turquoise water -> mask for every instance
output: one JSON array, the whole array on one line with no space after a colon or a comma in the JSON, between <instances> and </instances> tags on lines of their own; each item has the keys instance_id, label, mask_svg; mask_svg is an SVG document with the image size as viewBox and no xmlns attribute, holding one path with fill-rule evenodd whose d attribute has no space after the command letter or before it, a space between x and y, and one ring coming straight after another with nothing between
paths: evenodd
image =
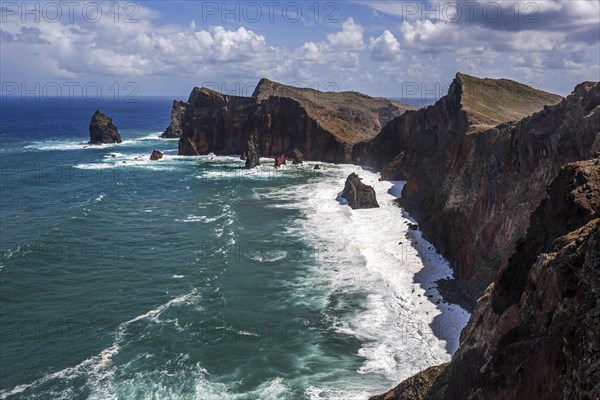
<instances>
[{"instance_id":1,"label":"turquoise water","mask_svg":"<svg viewBox=\"0 0 600 400\"><path fill-rule=\"evenodd\" d=\"M351 165L324 165L316 172L312 163L275 169L267 159L258 170L246 171L237 156L177 157L177 141L157 139L169 118L171 99L144 99L138 104L86 103L41 104L16 102L2 105L0 155L2 159L0 209L2 256L0 268L0 398L48 399L165 398L182 399L362 399L386 389L420 369L449 359L468 314L455 305L436 305L432 279L451 274L447 265L417 233L407 240L406 217L391 201L400 194L401 183L378 182L378 175ZM354 170L376 188L381 209L353 211L336 199L347 175ZM88 120L97 107L113 118L125 142L118 145L86 147ZM161 161L148 160L153 148L166 154Z\"/></svg>"}]
</instances>

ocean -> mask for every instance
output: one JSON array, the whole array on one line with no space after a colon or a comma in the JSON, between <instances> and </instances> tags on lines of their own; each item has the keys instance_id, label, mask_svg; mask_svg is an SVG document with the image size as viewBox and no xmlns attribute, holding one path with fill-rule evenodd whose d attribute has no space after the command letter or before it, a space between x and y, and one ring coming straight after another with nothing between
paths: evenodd
<instances>
[{"instance_id":1,"label":"ocean","mask_svg":"<svg viewBox=\"0 0 600 400\"><path fill-rule=\"evenodd\" d=\"M261 167L247 171L237 156L177 157L177 140L157 138L169 123L172 98L142 98L136 103L73 101L43 102L11 100L0 103L0 242L0 399L364 399L382 392L424 368L450 360L469 314L457 305L444 303L433 282L453 274L447 263L421 235L406 226L412 219L392 202L399 196L404 182L379 181L378 173L356 166L309 162L274 169L272 160L263 158ZM353 211L338 197L351 171L375 188L381 208ZM113 118L125 142L119 144L87 147L89 121L96 108ZM166 154L159 162L148 159L153 148Z\"/></svg>"}]
</instances>

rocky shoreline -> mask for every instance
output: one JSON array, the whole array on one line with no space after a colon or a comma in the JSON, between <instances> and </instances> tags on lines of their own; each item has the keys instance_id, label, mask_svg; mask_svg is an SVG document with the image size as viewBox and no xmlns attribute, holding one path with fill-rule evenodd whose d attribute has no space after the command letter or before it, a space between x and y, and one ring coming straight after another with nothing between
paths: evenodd
<instances>
[{"instance_id":1,"label":"rocky shoreline","mask_svg":"<svg viewBox=\"0 0 600 400\"><path fill-rule=\"evenodd\" d=\"M458 73L447 94L432 106L417 110L351 92L334 95L290 87L262 79L252 97L227 96L204 88L194 88L187 103L174 103L170 133L180 130L179 155L245 154L248 167L256 166L260 156L277 158L298 150L306 160L330 162L351 162L380 170L384 179L407 181L398 204L415 217L423 234L451 263L457 279L438 282L443 297L474 311L469 324L462 333L460 347L450 364L429 368L375 399L427 399L464 398L519 399L538 394L542 398L597 398L600 369L597 327L600 316L594 299L600 288L598 277L598 178L600 142L600 83L581 82L566 99L506 79L482 79ZM547 367L538 372L536 362ZM595 332L595 339L585 332Z\"/></svg>"},{"instance_id":2,"label":"rocky shoreline","mask_svg":"<svg viewBox=\"0 0 600 400\"><path fill-rule=\"evenodd\" d=\"M479 299L468 324L461 334L461 344L450 363L432 367L407 380L383 395L371 397L371 400L439 400L452 398L471 399L542 399L571 398L591 399L600 397L600 307L597 301L600 283L600 158L565 165L549 187L547 195L531 216L527 233L519 242L506 267L495 282L490 285Z\"/></svg>"}]
</instances>

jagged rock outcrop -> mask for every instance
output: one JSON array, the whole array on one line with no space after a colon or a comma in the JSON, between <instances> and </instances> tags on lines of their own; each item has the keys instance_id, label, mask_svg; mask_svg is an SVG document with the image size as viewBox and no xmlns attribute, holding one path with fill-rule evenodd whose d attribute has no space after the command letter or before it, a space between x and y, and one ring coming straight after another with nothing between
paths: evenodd
<instances>
[{"instance_id":1,"label":"jagged rock outcrop","mask_svg":"<svg viewBox=\"0 0 600 400\"><path fill-rule=\"evenodd\" d=\"M179 155L226 154L240 154L244 149L251 132L257 130L261 147L261 156L273 157L279 154L287 154L293 150L298 150L306 160L317 160L335 162L350 162L352 146L363 140L373 138L385 124L412 107L381 98L374 98L354 92L331 93L282 85L262 78L251 97L229 96L204 88L194 88L183 111L172 125L171 131L178 125L182 132L179 147Z\"/></svg>"},{"instance_id":2,"label":"jagged rock outcrop","mask_svg":"<svg viewBox=\"0 0 600 400\"><path fill-rule=\"evenodd\" d=\"M390 122L375 139L355 146L353 153L354 162L381 168L384 178L408 180L402 192L402 204L416 217L425 235L452 264L458 277L467 281L468 298L474 300L505 266L517 239L525 234L528 224L528 216L544 197L546 187L557 174L560 166L566 163L587 158L600 147L600 86L596 83L583 83L566 99L505 80L479 79L458 73L446 96L434 105L417 111L410 111ZM517 122L508 120L523 116L537 109L541 110Z\"/></svg>"},{"instance_id":3,"label":"jagged rock outcrop","mask_svg":"<svg viewBox=\"0 0 600 400\"><path fill-rule=\"evenodd\" d=\"M154 160L155 161L163 158L163 153L157 150L153 150L150 157L150 160Z\"/></svg>"},{"instance_id":4,"label":"jagged rock outcrop","mask_svg":"<svg viewBox=\"0 0 600 400\"><path fill-rule=\"evenodd\" d=\"M160 137L163 138L180 138L182 135L182 130L181 123L184 118L186 110L186 103L181 101L174 101L172 106L171 119L170 125L168 126Z\"/></svg>"},{"instance_id":5,"label":"jagged rock outcrop","mask_svg":"<svg viewBox=\"0 0 600 400\"><path fill-rule=\"evenodd\" d=\"M473 399L508 400L533 399L596 399L600 397L600 263L600 158L565 165L549 187L547 196L532 214L527 233L519 242L513 255L495 283L490 285L478 302L468 324L461 334L461 343L450 364L438 368L434 376L429 369L413 377L385 395L387 400L405 399L410 400ZM424 375L429 378L417 393L406 390L418 378L423 383Z\"/></svg>"},{"instance_id":6,"label":"jagged rock outcrop","mask_svg":"<svg viewBox=\"0 0 600 400\"><path fill-rule=\"evenodd\" d=\"M347 201L349 206L353 209L379 208L376 198L375 190L370 186L363 183L356 173L351 173L347 178L343 191L341 196Z\"/></svg>"},{"instance_id":7,"label":"jagged rock outcrop","mask_svg":"<svg viewBox=\"0 0 600 400\"><path fill-rule=\"evenodd\" d=\"M89 144L98 144L121 143L122 140L116 126L113 124L112 119L97 110L93 115L90 122L89 129L90 139Z\"/></svg>"},{"instance_id":8,"label":"jagged rock outcrop","mask_svg":"<svg viewBox=\"0 0 600 400\"><path fill-rule=\"evenodd\" d=\"M258 134L256 129L249 138L244 151L246 155L245 166L248 169L254 168L260 165L260 159L261 151L260 147Z\"/></svg>"}]
</instances>

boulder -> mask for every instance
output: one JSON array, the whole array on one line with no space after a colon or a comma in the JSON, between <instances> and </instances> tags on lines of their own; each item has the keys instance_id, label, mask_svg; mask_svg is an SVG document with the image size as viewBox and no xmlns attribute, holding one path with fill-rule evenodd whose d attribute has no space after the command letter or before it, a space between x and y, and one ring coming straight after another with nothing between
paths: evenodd
<instances>
[{"instance_id":1,"label":"boulder","mask_svg":"<svg viewBox=\"0 0 600 400\"><path fill-rule=\"evenodd\" d=\"M289 152L288 151L287 158L291 160L293 164L302 164L304 158L303 154L298 148L294 148L294 149Z\"/></svg>"},{"instance_id":2,"label":"boulder","mask_svg":"<svg viewBox=\"0 0 600 400\"><path fill-rule=\"evenodd\" d=\"M119 143L123 142L116 126L112 123L112 119L103 114L98 109L93 115L90 122L89 129L90 139L89 144L98 144Z\"/></svg>"},{"instance_id":3,"label":"boulder","mask_svg":"<svg viewBox=\"0 0 600 400\"><path fill-rule=\"evenodd\" d=\"M150 155L150 160L159 160L159 159L163 158L163 153L157 150L153 150L151 156Z\"/></svg>"},{"instance_id":4,"label":"boulder","mask_svg":"<svg viewBox=\"0 0 600 400\"><path fill-rule=\"evenodd\" d=\"M286 158L284 154L280 154L275 158L274 167L278 167L286 164Z\"/></svg>"},{"instance_id":5,"label":"boulder","mask_svg":"<svg viewBox=\"0 0 600 400\"><path fill-rule=\"evenodd\" d=\"M376 198L375 190L370 186L363 183L356 173L352 173L347 178L344 189L341 196L346 199L351 208L355 209L374 208L379 207Z\"/></svg>"},{"instance_id":6,"label":"boulder","mask_svg":"<svg viewBox=\"0 0 600 400\"><path fill-rule=\"evenodd\" d=\"M408 225L409 229L413 230L417 230L418 228L418 224L410 223L408 223Z\"/></svg>"}]
</instances>

